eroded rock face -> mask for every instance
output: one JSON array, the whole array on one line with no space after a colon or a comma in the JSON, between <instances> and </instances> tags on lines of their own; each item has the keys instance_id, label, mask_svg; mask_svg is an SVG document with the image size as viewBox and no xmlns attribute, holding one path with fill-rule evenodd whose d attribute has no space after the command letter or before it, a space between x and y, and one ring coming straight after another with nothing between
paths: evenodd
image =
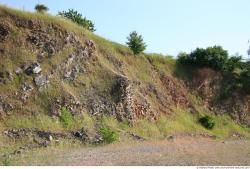
<instances>
[{"instance_id":1,"label":"eroded rock face","mask_svg":"<svg viewBox=\"0 0 250 169\"><path fill-rule=\"evenodd\" d=\"M30 43L34 45L40 50L43 52L46 52L50 57L63 48L65 44L64 39L64 34L58 27L54 25L51 25L45 28L33 29L32 29L31 33L28 35L27 39Z\"/></svg>"},{"instance_id":2,"label":"eroded rock face","mask_svg":"<svg viewBox=\"0 0 250 169\"><path fill-rule=\"evenodd\" d=\"M250 126L250 98L248 95L247 97L235 92L229 97L219 104L213 105L213 110L219 114L227 114L231 116L236 122L249 126Z\"/></svg>"},{"instance_id":3,"label":"eroded rock face","mask_svg":"<svg viewBox=\"0 0 250 169\"><path fill-rule=\"evenodd\" d=\"M8 25L4 23L0 23L0 42L1 42L5 41L10 33L10 29Z\"/></svg>"},{"instance_id":4,"label":"eroded rock face","mask_svg":"<svg viewBox=\"0 0 250 169\"><path fill-rule=\"evenodd\" d=\"M190 105L190 101L189 103L187 96L187 91L184 86L184 83L182 81L178 80L175 78L169 76L165 76L161 79L164 86L167 90L168 94L167 95L172 103L174 103L176 106L187 107Z\"/></svg>"},{"instance_id":5,"label":"eroded rock face","mask_svg":"<svg viewBox=\"0 0 250 169\"><path fill-rule=\"evenodd\" d=\"M194 77L192 84L193 84L194 90L196 90L200 96L204 99L204 106L208 109L211 104L211 103L216 96L218 93L219 95L222 80L222 76L217 72L209 68L205 68L198 70Z\"/></svg>"},{"instance_id":6,"label":"eroded rock face","mask_svg":"<svg viewBox=\"0 0 250 169\"><path fill-rule=\"evenodd\" d=\"M83 107L82 103L74 96L68 93L64 93L66 94L61 98L59 98L52 104L51 111L51 115L54 117L59 117L61 113L62 108L64 107L68 109L72 114L73 116L80 115L82 114L85 109Z\"/></svg>"},{"instance_id":7,"label":"eroded rock face","mask_svg":"<svg viewBox=\"0 0 250 169\"><path fill-rule=\"evenodd\" d=\"M115 100L117 106L116 107L117 112L115 113L118 115L116 115L119 120L123 120L125 119L132 120L134 119L134 115L132 107L133 100L131 90L131 83L127 77L125 76L119 75L115 78L117 79L112 91L112 94Z\"/></svg>"},{"instance_id":8,"label":"eroded rock face","mask_svg":"<svg viewBox=\"0 0 250 169\"><path fill-rule=\"evenodd\" d=\"M227 97L223 98L221 98L221 94L224 90L223 86L224 80L221 74L209 68L203 68L198 70L196 74L194 76L192 83L192 89L197 92L197 93L203 100L204 106L209 109L218 114L226 114L231 116L236 122L247 125L250 125L250 100L249 96L247 96L238 91L234 91L229 93ZM229 80L231 81L234 79L232 78Z\"/></svg>"}]
</instances>

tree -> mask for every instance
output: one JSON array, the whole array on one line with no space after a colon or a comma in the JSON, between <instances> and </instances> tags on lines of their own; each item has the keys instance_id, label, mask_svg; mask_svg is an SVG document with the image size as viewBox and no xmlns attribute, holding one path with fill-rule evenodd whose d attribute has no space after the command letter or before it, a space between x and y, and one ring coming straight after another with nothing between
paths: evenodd
<instances>
[{"instance_id":1,"label":"tree","mask_svg":"<svg viewBox=\"0 0 250 169\"><path fill-rule=\"evenodd\" d=\"M228 52L225 50L220 46L212 46L214 47L209 47L205 49L201 48L197 48L196 50L192 52L188 55L182 55L178 57L178 61L183 64L188 64L199 67L210 67L216 70L218 70L222 71L226 70L227 63L228 59Z\"/></svg>"},{"instance_id":2,"label":"tree","mask_svg":"<svg viewBox=\"0 0 250 169\"><path fill-rule=\"evenodd\" d=\"M58 15L65 18L70 20L85 28L86 29L87 29L92 32L96 31L95 26L94 28L94 23L86 18L86 17L83 18L81 13L79 13L79 12L72 9L67 10L69 11L64 11L58 12Z\"/></svg>"},{"instance_id":3,"label":"tree","mask_svg":"<svg viewBox=\"0 0 250 169\"><path fill-rule=\"evenodd\" d=\"M143 39L141 35L138 35L136 31L134 31L130 33L129 36L130 37L127 37L128 42L127 43L128 47L132 50L135 55L140 54L142 52L146 49L146 45L143 41Z\"/></svg>"},{"instance_id":4,"label":"tree","mask_svg":"<svg viewBox=\"0 0 250 169\"><path fill-rule=\"evenodd\" d=\"M226 65L226 70L230 72L232 72L236 69L238 68L241 69L242 67L242 56L236 55L237 56L233 56L228 59Z\"/></svg>"},{"instance_id":5,"label":"tree","mask_svg":"<svg viewBox=\"0 0 250 169\"><path fill-rule=\"evenodd\" d=\"M50 9L48 7L43 4L38 4L35 6L35 10L39 13L44 13L48 11Z\"/></svg>"}]
</instances>

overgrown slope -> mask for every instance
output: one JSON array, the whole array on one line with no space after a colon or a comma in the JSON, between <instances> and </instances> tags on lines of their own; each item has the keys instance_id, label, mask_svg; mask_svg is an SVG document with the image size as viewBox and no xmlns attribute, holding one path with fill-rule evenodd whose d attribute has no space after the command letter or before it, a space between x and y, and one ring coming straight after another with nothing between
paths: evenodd
<instances>
[{"instance_id":1,"label":"overgrown slope","mask_svg":"<svg viewBox=\"0 0 250 169\"><path fill-rule=\"evenodd\" d=\"M108 41L89 32L66 20L48 15L23 12L0 6L0 106L1 128L36 128L53 131L72 130L90 126L94 128L99 124L100 118L108 116L108 120L105 124L112 128L125 128L119 126L127 122L135 127L128 130L147 137L152 136L152 133L162 137L174 132L202 132L211 133L198 124L197 119L204 114L211 114L217 121L216 129L212 133L226 135L239 132L247 135L248 131L237 125L225 116L216 116L212 113L222 112L218 107L224 104L215 105L207 102L208 92L216 93L214 82L218 82L212 73L212 82L207 75L191 73L190 68L179 67L171 57L154 54L145 54L134 56L128 48L119 44ZM238 121L249 125L249 100L244 96L245 101L238 104L246 107L244 111L244 117L242 117L241 108L237 109L237 105L230 108L236 112L224 112L242 118ZM70 112L76 121L67 128L59 123L62 116L62 108ZM117 122L112 123L110 116L118 120L121 124ZM96 121L90 121L93 117ZM210 99L215 100L213 95ZM153 123L144 122L148 120Z\"/></svg>"}]
</instances>

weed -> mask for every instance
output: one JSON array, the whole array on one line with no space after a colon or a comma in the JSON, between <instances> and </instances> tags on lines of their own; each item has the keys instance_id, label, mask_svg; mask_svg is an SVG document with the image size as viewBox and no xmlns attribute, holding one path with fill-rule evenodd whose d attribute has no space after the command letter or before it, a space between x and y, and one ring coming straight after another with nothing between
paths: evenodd
<instances>
[{"instance_id":1,"label":"weed","mask_svg":"<svg viewBox=\"0 0 250 169\"><path fill-rule=\"evenodd\" d=\"M69 128L73 125L74 119L70 111L65 107L64 106L61 110L60 120L64 126L65 128Z\"/></svg>"},{"instance_id":2,"label":"weed","mask_svg":"<svg viewBox=\"0 0 250 169\"><path fill-rule=\"evenodd\" d=\"M108 144L115 142L119 140L119 134L115 131L107 127L101 127L99 130L99 132L102 137L104 142Z\"/></svg>"},{"instance_id":3,"label":"weed","mask_svg":"<svg viewBox=\"0 0 250 169\"><path fill-rule=\"evenodd\" d=\"M203 126L208 129L213 129L215 125L215 123L214 119L210 116L206 115L206 116L199 118L199 123Z\"/></svg>"}]
</instances>

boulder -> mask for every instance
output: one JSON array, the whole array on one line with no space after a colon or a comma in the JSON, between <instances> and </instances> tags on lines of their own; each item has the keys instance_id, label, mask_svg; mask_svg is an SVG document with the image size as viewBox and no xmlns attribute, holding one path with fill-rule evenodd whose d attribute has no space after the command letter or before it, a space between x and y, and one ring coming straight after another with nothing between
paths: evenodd
<instances>
[{"instance_id":1,"label":"boulder","mask_svg":"<svg viewBox=\"0 0 250 169\"><path fill-rule=\"evenodd\" d=\"M86 130L83 128L79 131L72 132L73 136L76 138L80 139L82 141L86 141L90 138L89 137Z\"/></svg>"},{"instance_id":2,"label":"boulder","mask_svg":"<svg viewBox=\"0 0 250 169\"><path fill-rule=\"evenodd\" d=\"M36 85L40 87L45 85L49 83L49 79L48 76L44 75L40 75L36 77L35 77L34 81Z\"/></svg>"},{"instance_id":3,"label":"boulder","mask_svg":"<svg viewBox=\"0 0 250 169\"><path fill-rule=\"evenodd\" d=\"M34 74L39 74L42 70L42 69L39 63L35 62L33 63L27 63L23 65L22 64L22 68L26 73L27 74L29 75ZM21 72L19 69L18 72Z\"/></svg>"},{"instance_id":4,"label":"boulder","mask_svg":"<svg viewBox=\"0 0 250 169\"><path fill-rule=\"evenodd\" d=\"M23 73L23 68L22 70L19 66L15 71L16 74L18 75L22 73Z\"/></svg>"}]
</instances>

